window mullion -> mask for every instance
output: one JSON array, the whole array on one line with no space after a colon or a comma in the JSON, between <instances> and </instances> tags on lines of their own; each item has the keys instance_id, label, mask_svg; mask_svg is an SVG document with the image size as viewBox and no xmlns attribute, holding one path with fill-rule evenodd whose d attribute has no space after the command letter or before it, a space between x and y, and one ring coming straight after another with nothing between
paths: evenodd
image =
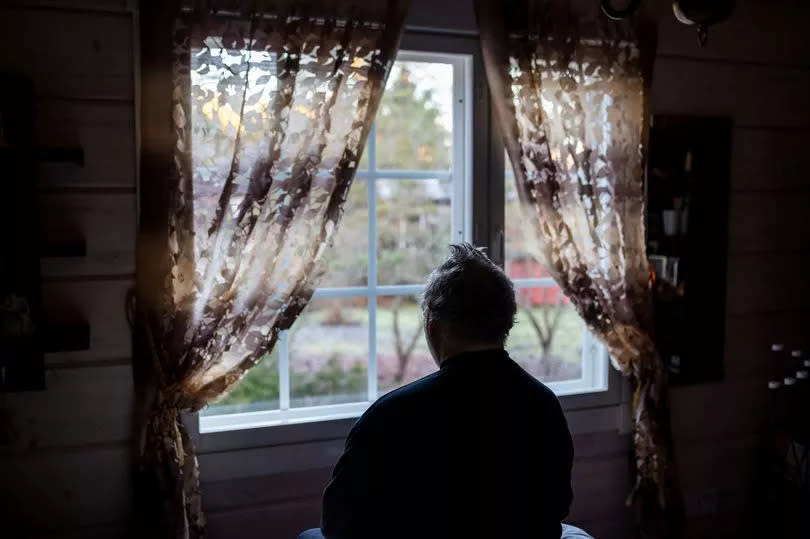
<instances>
[{"instance_id":1,"label":"window mullion","mask_svg":"<svg viewBox=\"0 0 810 539\"><path fill-rule=\"evenodd\" d=\"M376 400L378 392L377 383L376 326L376 308L377 304L376 295L377 278L376 209L376 126L374 122L370 130L368 142L368 164L369 172L367 193L368 197L368 291L368 354L367 383L368 399L371 403Z\"/></svg>"},{"instance_id":2,"label":"window mullion","mask_svg":"<svg viewBox=\"0 0 810 539\"><path fill-rule=\"evenodd\" d=\"M452 155L451 176L453 197L451 218L452 242L457 243L465 240L465 190L467 182L466 151L466 112L467 106L465 88L466 84L464 64L462 59L455 59L452 64L453 72L453 84L452 91L453 95L452 118Z\"/></svg>"},{"instance_id":3,"label":"window mullion","mask_svg":"<svg viewBox=\"0 0 810 539\"><path fill-rule=\"evenodd\" d=\"M551 277L545 277L541 278L512 278L515 288L554 288L558 286L555 280Z\"/></svg>"},{"instance_id":4,"label":"window mullion","mask_svg":"<svg viewBox=\"0 0 810 539\"><path fill-rule=\"evenodd\" d=\"M279 342L279 406L280 410L288 410L290 407L290 372L289 349L289 332L285 330L280 333Z\"/></svg>"},{"instance_id":5,"label":"window mullion","mask_svg":"<svg viewBox=\"0 0 810 539\"><path fill-rule=\"evenodd\" d=\"M357 171L356 178L367 179L377 177L383 178L387 180L398 180L402 179L407 180L443 180L452 179L453 175L452 172L437 170L405 169L381 169L383 170L372 172L371 170L363 171Z\"/></svg>"}]
</instances>

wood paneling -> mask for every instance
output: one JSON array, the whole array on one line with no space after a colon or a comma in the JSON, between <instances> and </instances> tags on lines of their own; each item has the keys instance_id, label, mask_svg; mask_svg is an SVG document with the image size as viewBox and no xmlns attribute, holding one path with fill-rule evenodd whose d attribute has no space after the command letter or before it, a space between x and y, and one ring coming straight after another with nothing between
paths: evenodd
<instances>
[{"instance_id":1,"label":"wood paneling","mask_svg":"<svg viewBox=\"0 0 810 539\"><path fill-rule=\"evenodd\" d=\"M593 431L585 433L576 434L572 436L574 444L575 454L575 458L580 459L588 459L627 455L632 443L631 436L618 434L615 430L608 430L606 431Z\"/></svg>"},{"instance_id":2,"label":"wood paneling","mask_svg":"<svg viewBox=\"0 0 810 539\"><path fill-rule=\"evenodd\" d=\"M747 193L732 194L729 211L729 250L731 254L782 251L806 251L810 249L810 193Z\"/></svg>"},{"instance_id":3,"label":"wood paneling","mask_svg":"<svg viewBox=\"0 0 810 539\"><path fill-rule=\"evenodd\" d=\"M761 432L766 422L767 390L765 381L754 378L741 380L728 380L724 382L680 387L671 389L671 416L673 435L681 443L706 442L715 439L720 432L724 436L736 436Z\"/></svg>"},{"instance_id":4,"label":"wood paneling","mask_svg":"<svg viewBox=\"0 0 810 539\"><path fill-rule=\"evenodd\" d=\"M32 77L37 95L51 97L93 99L131 100L133 96L133 56L132 23L130 15L111 15L51 10L13 9L0 9L0 34L9 45L0 47L0 65L7 69L23 73Z\"/></svg>"},{"instance_id":5,"label":"wood paneling","mask_svg":"<svg viewBox=\"0 0 810 539\"><path fill-rule=\"evenodd\" d=\"M578 519L569 523L580 527L589 533L593 537L601 539L626 539L634 536L634 525L632 512L626 509L617 510L607 518L582 520Z\"/></svg>"},{"instance_id":6,"label":"wood paneling","mask_svg":"<svg viewBox=\"0 0 810 539\"><path fill-rule=\"evenodd\" d=\"M55 322L88 322L90 326L90 350L46 354L46 363L76 363L88 361L118 360L131 357L130 332L125 313L125 300L127 291L134 283L130 280L120 280L102 281L91 280L67 282L45 282L42 288L46 315Z\"/></svg>"},{"instance_id":7,"label":"wood paneling","mask_svg":"<svg viewBox=\"0 0 810 539\"><path fill-rule=\"evenodd\" d=\"M810 306L810 280L806 279L804 271L810 261L810 253L798 253L765 252L750 254L733 254L729 256L728 264L727 303L727 314L734 315L757 313L769 313L788 310L797 311Z\"/></svg>"},{"instance_id":8,"label":"wood paneling","mask_svg":"<svg viewBox=\"0 0 810 539\"><path fill-rule=\"evenodd\" d=\"M221 512L212 512L206 515L207 525L207 536L211 539L254 539L258 537L287 538L295 538L303 530L319 526L320 520L320 497L314 497L277 504L244 507L240 509Z\"/></svg>"},{"instance_id":9,"label":"wood paneling","mask_svg":"<svg viewBox=\"0 0 810 539\"><path fill-rule=\"evenodd\" d=\"M8 3L15 6L26 7L35 7L74 10L94 10L116 12L124 12L131 6L138 4L131 0L10 0Z\"/></svg>"},{"instance_id":10,"label":"wood paneling","mask_svg":"<svg viewBox=\"0 0 810 539\"><path fill-rule=\"evenodd\" d=\"M658 57L655 62L652 95L653 113L668 114L732 116L737 126L751 126L810 127L810 103L807 99L807 93L810 86L810 69L773 68L746 64L708 63L677 58L666 58Z\"/></svg>"},{"instance_id":11,"label":"wood paneling","mask_svg":"<svg viewBox=\"0 0 810 539\"><path fill-rule=\"evenodd\" d=\"M134 274L135 206L135 165L133 16L130 9L137 4L123 0L20 0L6 3L0 11L0 70L19 72L32 78L38 99L35 122L39 145L44 148L82 148L85 164L42 162L29 178L40 183L39 223L43 243L84 238L87 256L79 258L46 258L42 260L44 310L50 323L89 323L90 350L47 354L46 391L4 395L3 402L15 431L14 443L4 445L0 468L0 505L4 518L2 529L10 537L119 537L128 534L131 505L130 447L133 392L129 330L125 319L124 299Z\"/></svg>"},{"instance_id":12,"label":"wood paneling","mask_svg":"<svg viewBox=\"0 0 810 539\"><path fill-rule=\"evenodd\" d=\"M132 374L130 365L117 365L106 367L50 370L46 372L46 391L14 393L5 396L5 403L11 411L11 421L17 436L12 447L16 451L66 448L70 449L92 444L115 442L125 442L131 438L133 394Z\"/></svg>"},{"instance_id":13,"label":"wood paneling","mask_svg":"<svg viewBox=\"0 0 810 539\"><path fill-rule=\"evenodd\" d=\"M734 15L729 21L710 27L708 46L702 47L698 46L695 28L678 23L673 15L671 2L665 1L642 2L642 9L657 26L657 51L659 55L691 57L705 61L723 61L810 66L806 52L810 44L810 35L805 30L810 24L810 11L802 0L744 0L736 3ZM405 23L411 26L474 34L478 32L472 1L436 3L429 0L413 0ZM599 9L598 2L590 0L568 0L578 11L586 10L592 13Z\"/></svg>"},{"instance_id":14,"label":"wood paneling","mask_svg":"<svg viewBox=\"0 0 810 539\"><path fill-rule=\"evenodd\" d=\"M133 528L131 524L127 522L119 522L117 523L105 524L93 526L85 526L64 530L48 532L41 532L31 536L34 539L107 539L131 537Z\"/></svg>"},{"instance_id":15,"label":"wood paneling","mask_svg":"<svg viewBox=\"0 0 810 539\"><path fill-rule=\"evenodd\" d=\"M294 506L300 508L302 521L297 521L291 529L292 537L306 527L318 526L320 511L321 493L329 478L329 468L307 472L287 473L259 478L232 480L213 483L204 482L206 509L209 521L216 524L209 526L209 537L229 537L253 532L254 520L280 518L276 512L281 508ZM573 477L574 484L584 486L577 489L569 518L570 522L599 519L610 520L623 511L625 500L630 488L629 471L629 461L626 453L607 457L577 459L574 466ZM281 521L265 520L280 525ZM292 524L285 520L283 525Z\"/></svg>"},{"instance_id":16,"label":"wood paneling","mask_svg":"<svg viewBox=\"0 0 810 539\"><path fill-rule=\"evenodd\" d=\"M134 255L136 232L135 213L135 195L127 193L101 194L69 193L41 193L39 199L39 217L43 242L54 242L84 239L86 246L86 255L81 257L42 258L41 269L44 278L78 276L135 275Z\"/></svg>"},{"instance_id":17,"label":"wood paneling","mask_svg":"<svg viewBox=\"0 0 810 539\"><path fill-rule=\"evenodd\" d=\"M775 343L785 344L788 350L801 349L810 354L810 334L806 331L810 323L810 311L802 312L787 312L767 313L729 317L726 324L725 371L727 380L750 379L766 380L768 373L768 362L771 345Z\"/></svg>"},{"instance_id":18,"label":"wood paneling","mask_svg":"<svg viewBox=\"0 0 810 539\"><path fill-rule=\"evenodd\" d=\"M752 483L757 449L760 443L758 435L747 434L738 436L718 436L710 440L703 440L699 442L679 442L676 438L675 453L678 464L680 482L684 493L687 515L701 515L713 511L705 502L714 502L729 497L739 500L743 500Z\"/></svg>"},{"instance_id":19,"label":"wood paneling","mask_svg":"<svg viewBox=\"0 0 810 539\"><path fill-rule=\"evenodd\" d=\"M268 475L330 467L334 465L343 452L345 440L340 439L302 444L295 444L203 454L199 456L201 482L215 482L234 479L255 477L259 475Z\"/></svg>"},{"instance_id":20,"label":"wood paneling","mask_svg":"<svg viewBox=\"0 0 810 539\"><path fill-rule=\"evenodd\" d=\"M73 528L88 527L125 522L130 517L131 497L130 473L131 453L127 446L112 446L103 448L42 454L34 453L29 455L0 459L0 504L8 513L3 525L4 530L12 530L10 537L30 536L47 531L57 532ZM15 535L14 530L24 531L26 535Z\"/></svg>"},{"instance_id":21,"label":"wood paneling","mask_svg":"<svg viewBox=\"0 0 810 539\"><path fill-rule=\"evenodd\" d=\"M87 320L91 329L91 347L88 351L48 354L47 391L6 396L19 430L18 442L0 462L0 502L36 536L121 536L129 516L131 489L129 478L131 422L130 334L124 315L124 298L134 266L135 196L135 141L133 99L133 26L125 0L26 0L18 4L63 7L0 10L0 33L12 46L0 47L0 66L31 74L39 97L39 132L42 145L83 147L85 166L49 162L40 166L42 224L48 238L79 234L88 241L85 259L45 259L43 295L49 315L65 321ZM805 161L810 142L810 90L808 10L799 0L739 2L733 20L711 29L708 48L696 47L694 30L675 23L668 2L648 3L659 21L658 52L652 98L655 113L731 115L735 120L730 207L726 379L723 383L674 389L672 396L676 450L691 518L706 514L706 496L720 500L708 520L733 531L747 492L756 432L762 421L761 383L767 366L764 361L770 341L804 338L810 303L810 285L803 276L810 254L807 213L810 179ZM200 444L205 453L200 459L210 537L294 537L300 530L319 524L320 491L343 448L342 425L336 437L300 446L283 443L237 451L214 440ZM623 503L629 488L629 437L603 432L576 435L575 498L571 518L602 539L629 537L630 519ZM417 0L410 11L409 24L475 32L472 2L440 3ZM583 412L570 412L572 430L582 433L591 428ZM619 415L614 407L597 413Z\"/></svg>"},{"instance_id":22,"label":"wood paneling","mask_svg":"<svg viewBox=\"0 0 810 539\"><path fill-rule=\"evenodd\" d=\"M437 2L430 0L411 0L411 5L405 22L408 27L443 29L456 32L477 33L477 26L472 2Z\"/></svg>"},{"instance_id":23,"label":"wood paneling","mask_svg":"<svg viewBox=\"0 0 810 539\"><path fill-rule=\"evenodd\" d=\"M268 505L298 498L316 498L320 503L320 497L331 478L332 466L312 470L293 472L286 472L273 475L202 483L202 487L205 492L203 503L206 511L223 511L249 505Z\"/></svg>"},{"instance_id":24,"label":"wood paneling","mask_svg":"<svg viewBox=\"0 0 810 539\"><path fill-rule=\"evenodd\" d=\"M623 510L625 501L630 491L630 463L629 454L585 459L575 459L572 476L572 482L574 490L574 498L568 519L572 522L595 519L610 518L618 512Z\"/></svg>"},{"instance_id":25,"label":"wood paneling","mask_svg":"<svg viewBox=\"0 0 810 539\"><path fill-rule=\"evenodd\" d=\"M810 130L782 129L750 129L737 127L733 132L732 165L731 187L733 191L803 190L807 192L810 188L810 174L808 167L807 151L810 146Z\"/></svg>"},{"instance_id":26,"label":"wood paneling","mask_svg":"<svg viewBox=\"0 0 810 539\"><path fill-rule=\"evenodd\" d=\"M81 166L68 163L40 163L38 178L41 188L61 188L68 187L97 188L101 187L132 188L134 193L135 181L135 137L133 104L116 102L61 100L40 100L37 104L37 133L40 146L47 148L82 148L85 163Z\"/></svg>"},{"instance_id":27,"label":"wood paneling","mask_svg":"<svg viewBox=\"0 0 810 539\"><path fill-rule=\"evenodd\" d=\"M299 443L303 440L319 441L334 440L345 440L357 418L349 418L322 422L318 424L298 424L280 425L271 429L244 429L232 431L204 433L197 445L199 454L222 452L237 449L257 448L278 445L286 445Z\"/></svg>"},{"instance_id":28,"label":"wood paneling","mask_svg":"<svg viewBox=\"0 0 810 539\"><path fill-rule=\"evenodd\" d=\"M685 56L703 60L715 60L739 62L754 62L772 65L801 65L810 67L810 57L805 53L810 45L810 35L806 30L810 22L810 11L804 0L747 0L736 2L733 16L726 22L710 27L707 46L699 47L695 28L678 23L672 13L671 2L661 1L643 3L658 23L658 33L657 54Z\"/></svg>"}]
</instances>

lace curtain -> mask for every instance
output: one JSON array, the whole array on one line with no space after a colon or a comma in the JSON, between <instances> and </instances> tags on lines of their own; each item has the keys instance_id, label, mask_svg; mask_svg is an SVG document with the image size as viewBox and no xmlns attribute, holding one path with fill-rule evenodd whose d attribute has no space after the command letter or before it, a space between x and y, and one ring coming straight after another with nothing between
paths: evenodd
<instances>
[{"instance_id":1,"label":"lace curtain","mask_svg":"<svg viewBox=\"0 0 810 539\"><path fill-rule=\"evenodd\" d=\"M404 27L405 2L391 1L361 8L345 2L289 3L290 8L263 12L250 2L252 11L217 9L176 11L173 15L171 57L171 92L161 98L171 101L171 166L165 186L168 196L162 225L169 227L164 248L153 249L151 262L162 268L151 287L164 286L160 292L139 296L139 325L153 369L142 393L145 409L138 451L143 472L154 475L151 485L165 504L162 526L173 536L202 536L204 528L194 452L179 413L199 410L233 385L272 349L281 330L288 329L311 298L320 260L335 231Z\"/></svg>"},{"instance_id":2,"label":"lace curtain","mask_svg":"<svg viewBox=\"0 0 810 539\"><path fill-rule=\"evenodd\" d=\"M671 455L665 371L652 339L650 276L645 247L643 168L642 145L645 113L644 82L640 52L632 28L601 16L595 1L592 14L574 13L569 2L516 1L505 7L498 1L477 0L477 9L485 66L495 108L516 180L526 226L532 229L536 253L590 328L607 345L614 366L633 380L635 391L633 400L635 457L637 477L634 492L641 504L668 510L679 503Z\"/></svg>"}]
</instances>

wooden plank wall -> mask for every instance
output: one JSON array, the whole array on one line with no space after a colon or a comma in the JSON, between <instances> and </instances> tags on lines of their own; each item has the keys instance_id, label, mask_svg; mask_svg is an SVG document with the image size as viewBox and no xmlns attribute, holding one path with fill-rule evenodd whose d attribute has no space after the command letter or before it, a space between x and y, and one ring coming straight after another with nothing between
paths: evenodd
<instances>
[{"instance_id":1,"label":"wooden plank wall","mask_svg":"<svg viewBox=\"0 0 810 539\"><path fill-rule=\"evenodd\" d=\"M801 271L810 260L810 219L806 209L810 199L810 176L803 164L803 149L810 140L810 57L806 53L810 40L806 30L810 17L808 5L795 0L768 1L739 2L733 20L710 31L708 47L701 50L693 46L694 34L675 24L667 13L659 28L659 45L653 85L653 109L656 113L726 115L734 117L731 192L730 196L725 375L724 382L674 389L672 396L673 427L687 512L689 537L746 537L744 513L751 494L756 458L766 417L766 392L764 388L769 344L784 340L788 346L807 349L810 306L810 286Z\"/></svg>"},{"instance_id":2,"label":"wooden plank wall","mask_svg":"<svg viewBox=\"0 0 810 539\"><path fill-rule=\"evenodd\" d=\"M749 0L738 4L733 20L711 30L707 49L698 48L694 30L676 23L667 2L647 3L648 12L658 23L658 46L652 95L655 114L726 115L734 118L731 192L730 196L725 367L727 375L722 382L674 389L672 393L673 430L687 513L686 538L746 537L743 514L751 489L754 461L765 419L764 382L768 346L776 339L807 348L807 327L810 310L810 287L799 271L810 261L810 219L806 210L810 201L810 174L802 164L810 139L810 60L806 52L810 44L810 11L798 0ZM317 525L321 492L329 476L329 468L256 477L253 466L244 463L233 468L232 458L255 460L284 457L267 447L240 451L214 450L202 457L210 532L213 537L250 537L274 528L281 537L291 537L301 528ZM575 435L574 501L570 520L587 528L595 537L622 539L632 536L630 516L623 503L629 490L629 436L610 431ZM441 2L414 0L409 25L466 32L475 30L471 1Z\"/></svg>"},{"instance_id":3,"label":"wooden plank wall","mask_svg":"<svg viewBox=\"0 0 810 539\"><path fill-rule=\"evenodd\" d=\"M39 180L39 226L47 240L86 239L86 257L42 259L43 297L47 316L53 320L89 322L90 344L89 350L47 354L46 391L0 395L0 404L9 411L17 435L10 445L0 446L0 506L3 537L117 537L125 535L131 514L130 450L133 392L130 339L124 312L125 295L134 282L134 255L136 220L136 158L134 48L136 36L134 11L126 0L4 2L0 14L0 70L27 74L34 82L37 110L35 121L40 145L83 148L85 166L63 163L41 163L29 180Z\"/></svg>"},{"instance_id":4,"label":"wooden plank wall","mask_svg":"<svg viewBox=\"0 0 810 539\"><path fill-rule=\"evenodd\" d=\"M808 9L797 0L739 2L734 19L711 30L709 48L698 48L694 31L673 21L668 2L648 3L649 14L658 22L658 46L652 95L654 113L733 116L734 120L728 263L725 381L673 390L673 427L687 511L687 538L744 537L743 511L751 490L753 463L764 420L764 381L768 345L774 339L790 340L794 346L810 346L805 334L810 308L810 287L798 271L810 260L810 218L805 210L810 202L810 175L803 166L803 155L810 141L810 58L806 53L810 44ZM281 457L280 453L254 448L244 451L214 451L202 457L210 533L216 537L251 537L267 529L276 529L280 537L289 537L304 527L317 525L321 491L329 476L329 468L256 477L234 478L240 471L232 470L221 475L234 455L249 459ZM622 539L632 536L630 515L623 505L629 489L629 437L613 432L575 435L576 457L574 477L575 497L570 520L587 528L595 537ZM471 2L436 3L425 0L414 0L409 23L414 27L475 31Z\"/></svg>"},{"instance_id":5,"label":"wooden plank wall","mask_svg":"<svg viewBox=\"0 0 810 539\"><path fill-rule=\"evenodd\" d=\"M0 67L28 73L35 82L39 108L37 123L44 144L78 143L85 149L85 167L50 163L39 168L42 229L51 237L79 233L87 239L87 258L43 260L45 303L52 316L79 315L91 324L91 347L86 351L48 355L47 391L3 396L2 404L10 410L18 435L13 445L0 448L0 507L34 536L118 537L125 533L131 513L129 454L132 394L130 341L122 303L134 276L136 145L134 98L136 16L126 0L43 0L19 2L0 11ZM693 31L674 23L666 1L647 3L659 23L659 44L652 98L655 113L730 115L735 119L730 206L726 379L720 383L683 388L673 391L673 418L677 451L689 517L688 537L739 537L744 504L750 490L753 457L763 422L765 353L772 338L802 338L810 310L810 286L799 272L810 259L807 207L810 200L810 179L803 164L810 139L810 32L810 18L799 0L739 2L733 21L711 31L708 49L697 48ZM284 448L213 449L200 456L210 537L293 537L298 530L318 523L320 493L329 476L329 465L294 471L274 469L270 462L260 476L242 464L280 458ZM628 436L612 432L576 434L575 499L571 518L601 538L629 538L630 520L623 504L629 485ZM450 9L430 0L414 0L411 24L467 31L475 29L470 1L457 0ZM339 450L340 440L334 439L324 454Z\"/></svg>"}]
</instances>

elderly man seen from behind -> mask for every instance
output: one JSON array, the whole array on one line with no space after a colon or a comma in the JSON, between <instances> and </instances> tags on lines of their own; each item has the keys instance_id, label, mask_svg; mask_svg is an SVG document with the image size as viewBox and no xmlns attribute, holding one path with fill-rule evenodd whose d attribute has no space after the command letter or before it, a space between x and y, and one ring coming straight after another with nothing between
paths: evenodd
<instances>
[{"instance_id":1,"label":"elderly man seen from behind","mask_svg":"<svg viewBox=\"0 0 810 539\"><path fill-rule=\"evenodd\" d=\"M535 538L590 537L580 530L562 524L572 500L571 475L573 456L572 440L558 400L548 388L512 361L503 347L515 320L517 308L513 286L507 275L481 251L468 244L451 246L451 256L431 274L423 298L425 334L438 371L379 398L356 423L323 497L322 529L306 532L300 537L352 538Z\"/></svg>"}]
</instances>

